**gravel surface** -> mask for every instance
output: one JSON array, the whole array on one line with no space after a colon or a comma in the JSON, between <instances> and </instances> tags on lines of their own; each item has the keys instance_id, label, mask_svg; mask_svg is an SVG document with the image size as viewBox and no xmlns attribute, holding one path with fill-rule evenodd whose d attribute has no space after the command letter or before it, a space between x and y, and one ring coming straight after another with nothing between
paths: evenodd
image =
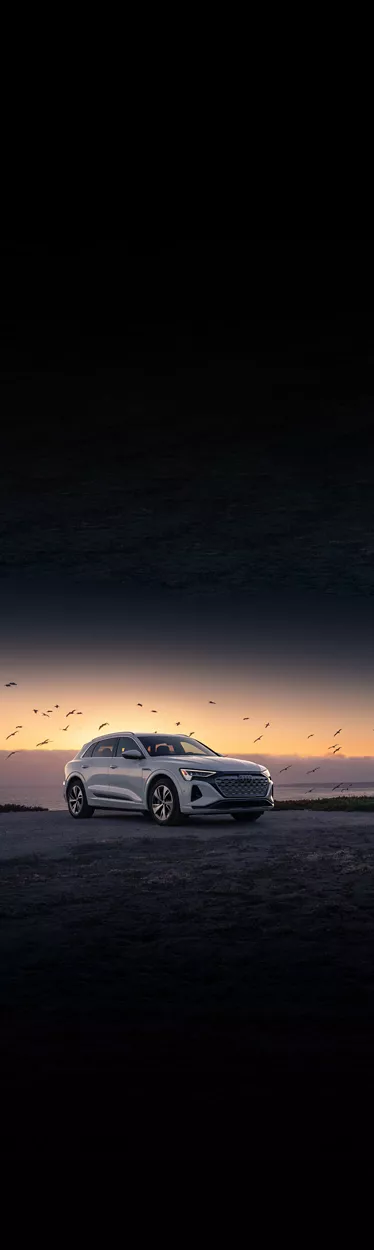
<instances>
[{"instance_id":1,"label":"gravel surface","mask_svg":"<svg viewBox=\"0 0 374 1250\"><path fill-rule=\"evenodd\" d=\"M339 844L347 837L356 845L358 832L374 838L374 814L356 811L338 812L321 812L313 810L278 810L262 816L250 829L226 816L198 818L190 818L185 825L162 832L142 816L112 812L100 815L98 810L90 821L84 822L73 821L66 811L53 811L17 813L0 813L0 859L31 853L59 857L67 848L118 837L121 842L129 839L152 838L152 842L176 841L177 847L193 838L204 844L214 836L227 837L229 849L239 831L246 836L250 848L260 843L263 855L278 847L285 851L285 842L289 847L295 836L301 847L311 835L323 835L324 841L336 838Z\"/></svg>"},{"instance_id":2,"label":"gravel surface","mask_svg":"<svg viewBox=\"0 0 374 1250\"><path fill-rule=\"evenodd\" d=\"M114 1107L127 1116L134 1148L146 1153L157 1123L175 1120L174 1132L199 1120L211 1137L226 1143L249 1123L255 1127L256 1149L278 1149L292 1122L310 1143L323 1121L325 1146L333 1133L346 1150L355 1119L373 1103L372 1051L374 1038L374 818L360 813L295 812L267 813L252 829L229 820L191 822L165 835L141 819L110 814L75 823L63 812L11 814L0 816L2 974L0 998L2 1099L10 1108L29 1106L28 1123L52 1102L65 1125L69 1107L84 1107L84 1123L94 1134Z\"/></svg>"}]
</instances>

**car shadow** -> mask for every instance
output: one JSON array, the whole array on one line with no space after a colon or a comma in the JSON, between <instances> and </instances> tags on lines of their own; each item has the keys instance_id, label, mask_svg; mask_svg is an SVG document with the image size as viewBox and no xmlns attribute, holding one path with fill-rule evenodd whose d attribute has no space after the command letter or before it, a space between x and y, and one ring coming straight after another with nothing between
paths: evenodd
<instances>
[{"instance_id":1,"label":"car shadow","mask_svg":"<svg viewBox=\"0 0 374 1250\"><path fill-rule=\"evenodd\" d=\"M134 812L116 811L110 811L106 809L96 809L93 819L97 821L99 819L109 820L112 822L121 822L125 820L130 820L138 822L143 827L163 830L163 826L158 825L152 820L140 813L136 816ZM176 831L181 828L195 827L199 825L206 827L213 823L228 824L234 824L230 814L217 814L215 815L197 816L189 816L179 824L170 826L165 826L166 829L172 829Z\"/></svg>"}]
</instances>

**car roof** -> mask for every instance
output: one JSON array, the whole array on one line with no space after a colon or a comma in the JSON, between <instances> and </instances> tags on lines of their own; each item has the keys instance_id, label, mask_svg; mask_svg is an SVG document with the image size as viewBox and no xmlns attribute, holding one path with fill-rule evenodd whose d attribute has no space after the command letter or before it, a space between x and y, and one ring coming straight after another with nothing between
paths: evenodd
<instances>
[{"instance_id":1,"label":"car roof","mask_svg":"<svg viewBox=\"0 0 374 1250\"><path fill-rule=\"evenodd\" d=\"M160 737L163 732L168 734L168 736L179 736L169 732L170 731L158 731L157 733L153 730L142 729L138 731L131 729L120 729L115 731L111 731L104 735L102 734L96 736L91 740L96 740L96 738L102 738L115 737L123 735L132 734L135 736L149 736ZM191 736L182 733L181 737Z\"/></svg>"},{"instance_id":2,"label":"car roof","mask_svg":"<svg viewBox=\"0 0 374 1250\"><path fill-rule=\"evenodd\" d=\"M143 729L136 731L129 729L120 729L116 731L111 731L104 735L100 734L89 740L84 743L79 750L78 755L80 755L89 748L89 746L97 742L128 735L131 735L140 740L144 737L151 738L156 738L162 742L163 736L168 737L174 737L186 739L188 738L192 741L201 741L193 736L183 733L178 735L167 731L158 731L157 733L153 730L148 731ZM202 743L200 745L207 745Z\"/></svg>"},{"instance_id":3,"label":"car roof","mask_svg":"<svg viewBox=\"0 0 374 1250\"><path fill-rule=\"evenodd\" d=\"M100 734L94 737L83 744L82 750L90 745L94 742L102 740L106 740L112 737L115 738L122 736L131 735L135 737L143 737L141 736L162 738L162 732L166 733L168 731L160 731L156 734L154 730L150 731L142 729L139 731L135 731L132 729L120 729L116 731L111 731L104 735ZM190 735L183 734L180 736L185 738ZM175 735L168 733L167 736L179 736L181 735Z\"/></svg>"}]
</instances>

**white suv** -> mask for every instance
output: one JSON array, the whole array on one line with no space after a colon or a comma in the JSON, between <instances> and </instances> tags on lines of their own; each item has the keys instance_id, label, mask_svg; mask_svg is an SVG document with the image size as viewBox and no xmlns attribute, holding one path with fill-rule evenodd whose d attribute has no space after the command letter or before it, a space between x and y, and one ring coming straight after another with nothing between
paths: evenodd
<instances>
[{"instance_id":1,"label":"white suv","mask_svg":"<svg viewBox=\"0 0 374 1250\"><path fill-rule=\"evenodd\" d=\"M252 762L220 755L193 738L170 734L118 731L85 744L75 757L65 767L64 795L71 816L76 819L91 818L96 808L147 812L157 824L163 826L177 824L183 817L195 814L230 813L235 819L254 821L267 809L274 807L273 786L269 771L266 767Z\"/></svg>"}]
</instances>

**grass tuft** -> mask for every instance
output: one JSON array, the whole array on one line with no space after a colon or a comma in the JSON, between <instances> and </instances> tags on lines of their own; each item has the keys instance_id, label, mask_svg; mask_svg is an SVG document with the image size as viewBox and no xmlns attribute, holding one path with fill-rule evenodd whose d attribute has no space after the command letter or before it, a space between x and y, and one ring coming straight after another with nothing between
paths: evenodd
<instances>
[{"instance_id":1,"label":"grass tuft","mask_svg":"<svg viewBox=\"0 0 374 1250\"><path fill-rule=\"evenodd\" d=\"M7 813L12 812L29 812L48 811L49 809L39 806L27 806L19 804L13 803L9 803L7 804L0 804L0 813L3 812Z\"/></svg>"},{"instance_id":2,"label":"grass tuft","mask_svg":"<svg viewBox=\"0 0 374 1250\"><path fill-rule=\"evenodd\" d=\"M367 811L374 811L374 797L363 796L345 796L341 796L310 799L302 798L295 800L275 800L275 809L290 810L292 809L297 810L307 809L323 811L352 811L356 810Z\"/></svg>"}]
</instances>

